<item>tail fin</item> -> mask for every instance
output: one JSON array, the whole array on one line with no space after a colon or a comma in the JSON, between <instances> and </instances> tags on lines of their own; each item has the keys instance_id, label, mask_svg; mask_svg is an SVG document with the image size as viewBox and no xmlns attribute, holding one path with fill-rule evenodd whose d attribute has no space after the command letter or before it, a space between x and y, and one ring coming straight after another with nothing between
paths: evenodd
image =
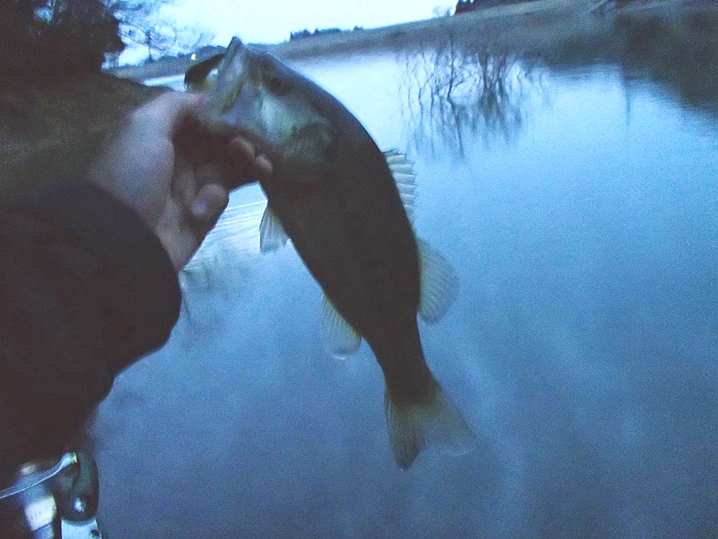
<instances>
[{"instance_id":1,"label":"tail fin","mask_svg":"<svg viewBox=\"0 0 718 539\"><path fill-rule=\"evenodd\" d=\"M470 428L456 407L443 392L436 381L432 380L433 386L428 401L415 404L400 404L393 402L387 389L385 393L385 409L390 442L396 463L401 468L405 470L409 468L422 449L427 445L439 446L443 452L454 456L468 453L473 449L475 438Z\"/></svg>"}]
</instances>

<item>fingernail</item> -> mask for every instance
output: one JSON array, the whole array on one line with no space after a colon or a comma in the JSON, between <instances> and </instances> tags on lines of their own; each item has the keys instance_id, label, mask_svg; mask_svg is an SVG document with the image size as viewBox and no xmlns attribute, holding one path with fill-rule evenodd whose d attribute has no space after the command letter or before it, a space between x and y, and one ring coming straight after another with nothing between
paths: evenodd
<instances>
[{"instance_id":1,"label":"fingernail","mask_svg":"<svg viewBox=\"0 0 718 539\"><path fill-rule=\"evenodd\" d=\"M206 202L200 199L197 199L192 202L191 209L192 214L196 217L200 218L204 218L209 217L210 209Z\"/></svg>"},{"instance_id":2,"label":"fingernail","mask_svg":"<svg viewBox=\"0 0 718 539\"><path fill-rule=\"evenodd\" d=\"M241 154L242 158L250 158L254 157L255 152L252 144L248 141L246 139L237 137L237 138L232 139L231 144L233 150Z\"/></svg>"},{"instance_id":3,"label":"fingernail","mask_svg":"<svg viewBox=\"0 0 718 539\"><path fill-rule=\"evenodd\" d=\"M268 176L272 174L273 169L271 161L264 154L260 154L255 161L255 166Z\"/></svg>"}]
</instances>

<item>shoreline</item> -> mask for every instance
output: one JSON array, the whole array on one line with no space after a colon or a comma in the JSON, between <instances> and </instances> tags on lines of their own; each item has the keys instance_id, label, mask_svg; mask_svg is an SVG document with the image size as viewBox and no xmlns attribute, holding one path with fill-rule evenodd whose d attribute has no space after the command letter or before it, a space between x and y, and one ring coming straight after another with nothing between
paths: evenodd
<instances>
[{"instance_id":1,"label":"shoreline","mask_svg":"<svg viewBox=\"0 0 718 539\"><path fill-rule=\"evenodd\" d=\"M644 76L661 85L679 101L711 113L718 119L716 70L699 68L707 62L714 66L718 42L718 5L708 0L639 0L628 8L592 14L588 8L599 5L600 0L536 0L532 2L487 8L481 11L373 29L320 36L264 47L284 59L341 56L351 63L351 54L395 53L401 51L408 54L445 47L448 40L468 49L478 46L495 54L509 54L556 69L569 69L590 62L613 62L632 68L641 67ZM0 139L4 142L0 151L0 205L14 201L64 179L80 177L106 134L116 127L130 110L169 88L162 86L161 77L181 76L190 64L189 59L173 59L146 66L133 66L89 76L71 77L47 84L13 80L0 90ZM649 47L630 47L631 42L654 43ZM153 86L142 83L153 78Z\"/></svg>"},{"instance_id":2,"label":"shoreline","mask_svg":"<svg viewBox=\"0 0 718 539\"><path fill-rule=\"evenodd\" d=\"M330 54L339 54L404 45L421 37L435 38L437 33L444 37L446 32L459 31L478 25L488 25L494 31L498 30L507 19L517 19L510 24L538 21L544 17L559 18L587 13L590 8L594 4L594 0L530 0L520 3L489 7L472 12L398 24L384 27L347 31L337 34L319 35L304 39L273 44L250 44L264 49L282 59L293 59ZM137 81L155 78L174 76L183 73L194 63L186 58L171 59L138 66L122 66L105 70L108 74Z\"/></svg>"},{"instance_id":3,"label":"shoreline","mask_svg":"<svg viewBox=\"0 0 718 539\"><path fill-rule=\"evenodd\" d=\"M611 8L605 13L598 13L606 4L607 0L528 0L520 3L488 7L472 12L398 24L379 28L346 31L336 34L327 34L275 44L249 44L255 47L264 49L281 59L287 60L423 46L433 42L446 41L447 35L462 40L476 41L475 35L481 35L480 40L506 50L529 53L580 34L586 35L603 31L606 20L621 14L628 14L639 17L652 14L670 14L697 6L701 9L718 10L718 5L706 0L639 0L628 6L618 9ZM171 58L150 64L135 66L123 66L104 71L110 75L139 82L146 80L181 75L194 63L187 58Z\"/></svg>"}]
</instances>

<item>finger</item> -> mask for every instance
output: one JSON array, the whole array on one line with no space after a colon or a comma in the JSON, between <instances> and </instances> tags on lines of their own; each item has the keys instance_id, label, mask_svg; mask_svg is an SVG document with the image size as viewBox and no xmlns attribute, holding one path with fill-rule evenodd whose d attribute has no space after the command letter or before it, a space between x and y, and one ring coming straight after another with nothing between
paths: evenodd
<instances>
[{"instance_id":1,"label":"finger","mask_svg":"<svg viewBox=\"0 0 718 539\"><path fill-rule=\"evenodd\" d=\"M229 150L234 158L240 160L244 160L249 162L253 160L255 156L255 152L254 145L246 138L238 136L232 139L229 143Z\"/></svg>"},{"instance_id":2,"label":"finger","mask_svg":"<svg viewBox=\"0 0 718 539\"><path fill-rule=\"evenodd\" d=\"M204 234L215 225L221 214L227 206L229 198L227 189L217 184L209 184L202 187L198 192L190 206L190 213L193 219Z\"/></svg>"},{"instance_id":3,"label":"finger","mask_svg":"<svg viewBox=\"0 0 718 539\"><path fill-rule=\"evenodd\" d=\"M224 180L233 188L258 180L267 179L271 176L272 166L267 156L263 154L256 155L254 147L251 142L242 137L236 137L229 142L229 177Z\"/></svg>"},{"instance_id":4,"label":"finger","mask_svg":"<svg viewBox=\"0 0 718 539\"><path fill-rule=\"evenodd\" d=\"M171 195L181 204L186 207L190 206L192 201L196 195L198 188L198 181L195 173L182 155L176 155L175 157L172 181L170 188Z\"/></svg>"},{"instance_id":5,"label":"finger","mask_svg":"<svg viewBox=\"0 0 718 539\"><path fill-rule=\"evenodd\" d=\"M269 179L271 176L273 171L273 167L271 162L267 156L261 153L255 160L255 169L258 175L263 179Z\"/></svg>"},{"instance_id":6,"label":"finger","mask_svg":"<svg viewBox=\"0 0 718 539\"><path fill-rule=\"evenodd\" d=\"M268 157L264 154L257 154L254 147L250 141L242 137L235 137L230 143L230 148L234 153L235 160L242 160L247 162L248 166L246 170L247 173L259 174L263 178L268 178L272 172L272 164Z\"/></svg>"},{"instance_id":7,"label":"finger","mask_svg":"<svg viewBox=\"0 0 718 539\"><path fill-rule=\"evenodd\" d=\"M234 187L242 185L248 181L248 177L251 173L255 158L255 151L254 147L250 141L242 137L235 137L228 143L228 169L227 167L228 177L224 180Z\"/></svg>"}]
</instances>

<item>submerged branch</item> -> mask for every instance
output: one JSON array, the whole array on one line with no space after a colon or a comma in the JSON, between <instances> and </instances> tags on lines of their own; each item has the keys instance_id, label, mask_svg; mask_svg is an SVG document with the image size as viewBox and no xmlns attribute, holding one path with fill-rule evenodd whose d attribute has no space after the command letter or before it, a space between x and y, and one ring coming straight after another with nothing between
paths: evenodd
<instances>
[{"instance_id":1,"label":"submerged branch","mask_svg":"<svg viewBox=\"0 0 718 539\"><path fill-rule=\"evenodd\" d=\"M511 139L523 124L527 94L524 82L531 74L521 65L516 55L495 51L484 45L468 45L458 42L450 32L442 44L430 47L424 46L404 58L405 69L402 87L405 94L405 110L417 149L428 144L432 147L436 136L446 146L455 148L460 155L464 152L467 142L472 138L486 139L497 135L507 140Z\"/></svg>"}]
</instances>

